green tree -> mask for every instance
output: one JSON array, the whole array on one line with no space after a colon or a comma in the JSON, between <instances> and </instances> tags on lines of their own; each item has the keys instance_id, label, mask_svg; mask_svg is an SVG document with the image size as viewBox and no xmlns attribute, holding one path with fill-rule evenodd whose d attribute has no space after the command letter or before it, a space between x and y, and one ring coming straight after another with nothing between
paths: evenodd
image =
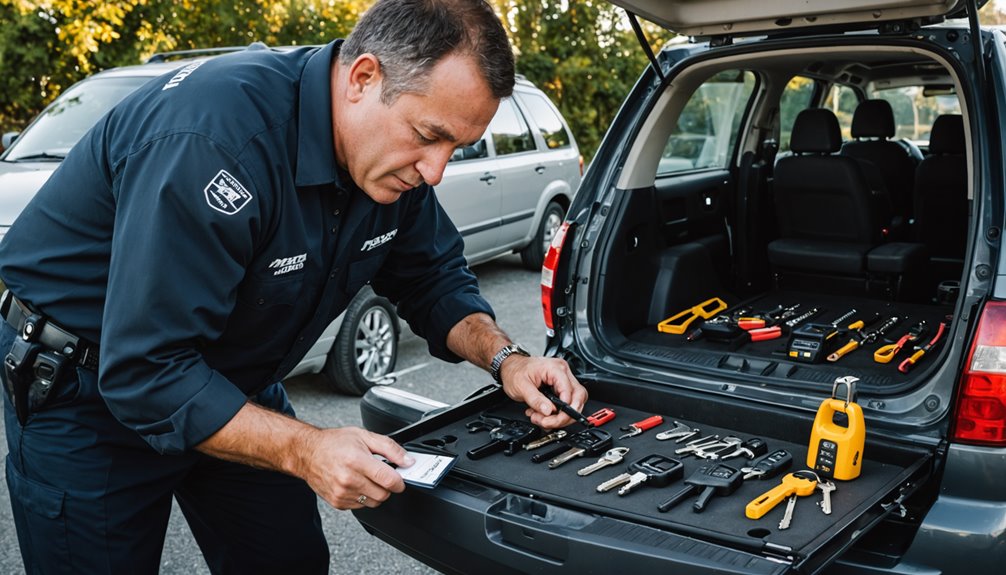
<instances>
[{"instance_id":1,"label":"green tree","mask_svg":"<svg viewBox=\"0 0 1006 575\"><path fill-rule=\"evenodd\" d=\"M617 110L648 61L621 9L602 1L496 0L497 7L511 36L517 56L516 62L517 70L547 93L560 109L573 131L585 160L591 159ZM648 40L657 46L670 35L656 26L646 25Z\"/></svg>"}]
</instances>

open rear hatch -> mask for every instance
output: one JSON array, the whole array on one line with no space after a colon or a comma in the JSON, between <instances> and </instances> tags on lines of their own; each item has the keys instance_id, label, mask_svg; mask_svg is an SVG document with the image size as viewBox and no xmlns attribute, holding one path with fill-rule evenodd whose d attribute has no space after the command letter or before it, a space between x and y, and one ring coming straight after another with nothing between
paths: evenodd
<instances>
[{"instance_id":1,"label":"open rear hatch","mask_svg":"<svg viewBox=\"0 0 1006 575\"><path fill-rule=\"evenodd\" d=\"M763 438L769 452L784 448L794 456L790 472L805 468L812 422L807 415L764 405L740 404L713 396L608 379L591 380L581 375L581 381L592 391L586 414L606 406L616 411L616 418L600 427L615 436L614 445L631 449L623 462L580 477L576 471L597 460L597 456L578 457L554 469L530 459L536 451L520 450L510 457L500 452L474 461L465 453L490 441L488 432L470 432L468 424L487 414L524 420L523 409L495 389L431 418L404 429L392 436L413 450L450 453L459 456L447 479L434 491L410 487L407 497L392 497L379 509L354 512L368 530L396 545L409 541L409 553L446 572L471 572L491 564L506 565L506 571L579 572L603 567L620 571L627 565L675 569L674 573L816 573L894 510L931 474L931 452L868 434L861 475L852 481L838 481L830 515L821 512L821 491L799 499L789 529L778 529L786 504L778 505L757 521L745 517L746 504L780 483L781 474L766 480L747 480L732 494L712 498L703 513L692 510L698 491L665 513L657 506L687 485L680 479L660 488L643 486L624 496L596 491L597 485L625 471L628 463L652 453L668 454L683 462L685 480L709 460L672 455L685 444L655 437L678 423L699 429L699 434ZM663 416L665 423L634 437L619 439L621 428L656 414ZM746 464L743 457L722 462L738 468ZM575 423L569 431L583 429Z\"/></svg>"}]
</instances>

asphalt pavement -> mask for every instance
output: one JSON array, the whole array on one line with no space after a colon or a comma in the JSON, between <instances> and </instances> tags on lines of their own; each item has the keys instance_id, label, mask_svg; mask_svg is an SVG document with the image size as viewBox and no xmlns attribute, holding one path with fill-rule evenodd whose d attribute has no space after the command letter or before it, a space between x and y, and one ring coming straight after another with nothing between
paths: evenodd
<instances>
[{"instance_id":1,"label":"asphalt pavement","mask_svg":"<svg viewBox=\"0 0 1006 575\"><path fill-rule=\"evenodd\" d=\"M475 267L483 294L493 306L500 326L514 339L534 353L541 353L544 347L544 328L540 309L539 273L521 268L519 256L509 255ZM334 510L322 501L318 503L332 557L330 573L340 575L431 574L436 572L367 533L349 512ZM469 364L448 364L429 355L424 341L415 336L404 323L396 372L402 372L393 386L448 403L457 402L490 382L488 374ZM286 381L289 395L300 419L322 427L361 426L358 398L341 396L328 391L319 376L305 376ZM210 573L179 509L175 506L170 520L161 563L161 573L165 575L193 575ZM14 528L6 482L0 480L0 574L24 573ZM0 424L0 456L7 457L6 437Z\"/></svg>"}]
</instances>

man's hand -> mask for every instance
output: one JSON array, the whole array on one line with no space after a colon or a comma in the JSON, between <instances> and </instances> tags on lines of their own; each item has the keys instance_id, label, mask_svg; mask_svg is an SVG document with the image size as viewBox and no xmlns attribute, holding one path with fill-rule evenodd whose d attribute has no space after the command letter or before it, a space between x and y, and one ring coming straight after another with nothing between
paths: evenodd
<instances>
[{"instance_id":1,"label":"man's hand","mask_svg":"<svg viewBox=\"0 0 1006 575\"><path fill-rule=\"evenodd\" d=\"M399 466L411 466L411 458L407 458L405 450L389 438L355 427L329 429L317 429L311 438L304 442L307 446L301 455L303 472L299 473L316 493L336 509L351 509L363 507L375 507L384 501L393 493L401 493L405 487L403 480L391 466L375 458L373 454L378 454Z\"/></svg>"},{"instance_id":2,"label":"man's hand","mask_svg":"<svg viewBox=\"0 0 1006 575\"><path fill-rule=\"evenodd\" d=\"M286 473L304 479L317 494L338 510L377 506L394 493L401 493L405 487L402 477L391 466L374 457L378 454L397 466L406 467L414 463L402 447L388 437L354 427L321 429L251 403L246 403L225 426L196 447L199 451L218 458Z\"/></svg>"},{"instance_id":3,"label":"man's hand","mask_svg":"<svg viewBox=\"0 0 1006 575\"><path fill-rule=\"evenodd\" d=\"M555 428L570 424L574 420L556 408L554 404L537 390L542 385L552 386L555 395L578 410L582 410L587 398L587 391L574 377L565 361L553 358L529 357L512 353L500 366L500 377L505 393L512 399L526 403L528 407L527 414L533 423L545 428ZM448 347L459 356L488 371L495 353L512 342L489 315L476 313L464 318L450 330L447 341Z\"/></svg>"}]
</instances>

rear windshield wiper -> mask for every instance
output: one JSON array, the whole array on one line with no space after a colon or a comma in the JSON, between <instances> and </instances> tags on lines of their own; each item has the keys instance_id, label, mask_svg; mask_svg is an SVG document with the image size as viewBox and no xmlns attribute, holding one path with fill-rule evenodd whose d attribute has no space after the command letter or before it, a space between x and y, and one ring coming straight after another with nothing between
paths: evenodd
<instances>
[{"instance_id":1,"label":"rear windshield wiper","mask_svg":"<svg viewBox=\"0 0 1006 575\"><path fill-rule=\"evenodd\" d=\"M48 152L42 152L38 153L22 156L20 156L8 161L18 162L27 161L60 161L65 160L66 154L55 154Z\"/></svg>"}]
</instances>

